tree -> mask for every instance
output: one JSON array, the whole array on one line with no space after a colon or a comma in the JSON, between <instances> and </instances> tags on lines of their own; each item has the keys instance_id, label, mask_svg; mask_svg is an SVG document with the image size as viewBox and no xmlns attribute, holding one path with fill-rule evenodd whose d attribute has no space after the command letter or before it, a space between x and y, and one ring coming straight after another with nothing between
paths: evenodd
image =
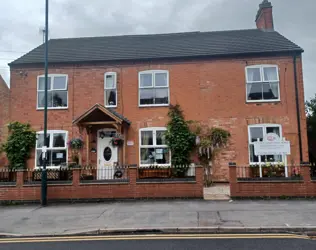
<instances>
[{"instance_id":1,"label":"tree","mask_svg":"<svg viewBox=\"0 0 316 250\"><path fill-rule=\"evenodd\" d=\"M212 162L215 158L216 154L222 149L226 147L229 141L231 134L227 131L221 128L211 127L205 124L200 123L192 120L191 125L191 129L196 136L197 153L199 157L200 162L204 167L206 174L205 182L207 186L211 183L210 174L210 169Z\"/></svg>"},{"instance_id":2,"label":"tree","mask_svg":"<svg viewBox=\"0 0 316 250\"><path fill-rule=\"evenodd\" d=\"M6 143L1 146L0 151L4 151L6 154L10 164L10 167L13 168L22 169L26 167L26 162L30 155L30 150L35 147L36 137L36 132L32 130L29 124L25 124L17 122L13 122L8 125L9 132L9 136Z\"/></svg>"},{"instance_id":3,"label":"tree","mask_svg":"<svg viewBox=\"0 0 316 250\"><path fill-rule=\"evenodd\" d=\"M171 152L172 157L171 162L175 169L177 175L181 175L185 173L188 167L191 162L190 155L195 145L195 136L190 130L188 123L185 121L183 113L179 105L174 105L176 106L171 105L169 109L168 115L169 117L169 121L167 125L167 129L165 139L166 137L166 142Z\"/></svg>"},{"instance_id":4,"label":"tree","mask_svg":"<svg viewBox=\"0 0 316 250\"><path fill-rule=\"evenodd\" d=\"M316 93L315 96L308 101L306 101L305 106L306 111L307 127L308 143L309 149L309 156L311 164L316 162Z\"/></svg>"}]
</instances>

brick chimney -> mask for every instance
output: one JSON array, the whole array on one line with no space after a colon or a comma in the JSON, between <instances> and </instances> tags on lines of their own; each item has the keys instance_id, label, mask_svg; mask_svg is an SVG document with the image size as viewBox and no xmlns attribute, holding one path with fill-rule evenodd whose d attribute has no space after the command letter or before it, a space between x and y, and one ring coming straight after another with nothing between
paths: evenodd
<instances>
[{"instance_id":1,"label":"brick chimney","mask_svg":"<svg viewBox=\"0 0 316 250\"><path fill-rule=\"evenodd\" d=\"M263 0L263 2L259 5L259 9L256 16L256 24L258 29L267 30L265 31L274 30L273 18L272 9L272 3L267 0Z\"/></svg>"}]
</instances>

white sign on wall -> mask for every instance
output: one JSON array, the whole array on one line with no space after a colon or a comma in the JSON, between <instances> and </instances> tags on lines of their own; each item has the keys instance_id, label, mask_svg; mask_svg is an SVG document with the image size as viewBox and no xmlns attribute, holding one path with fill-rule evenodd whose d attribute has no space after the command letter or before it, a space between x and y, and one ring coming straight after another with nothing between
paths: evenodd
<instances>
[{"instance_id":1,"label":"white sign on wall","mask_svg":"<svg viewBox=\"0 0 316 250\"><path fill-rule=\"evenodd\" d=\"M290 155L290 142L288 141L278 141L274 142L258 142L254 143L254 147L255 155Z\"/></svg>"},{"instance_id":2,"label":"white sign on wall","mask_svg":"<svg viewBox=\"0 0 316 250\"><path fill-rule=\"evenodd\" d=\"M134 145L134 141L127 141L127 146L133 146Z\"/></svg>"},{"instance_id":3,"label":"white sign on wall","mask_svg":"<svg viewBox=\"0 0 316 250\"><path fill-rule=\"evenodd\" d=\"M264 141L259 141L254 143L254 151L255 155L290 155L290 142L288 141L282 141L278 135L274 133L268 133L263 140Z\"/></svg>"}]
</instances>

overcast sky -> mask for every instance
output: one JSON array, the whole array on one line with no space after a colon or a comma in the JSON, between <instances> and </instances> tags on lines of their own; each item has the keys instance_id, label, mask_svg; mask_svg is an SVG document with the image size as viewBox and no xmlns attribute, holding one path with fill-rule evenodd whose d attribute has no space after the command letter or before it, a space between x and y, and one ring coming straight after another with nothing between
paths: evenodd
<instances>
[{"instance_id":1,"label":"overcast sky","mask_svg":"<svg viewBox=\"0 0 316 250\"><path fill-rule=\"evenodd\" d=\"M262 0L50 0L50 38L131 34L162 33L193 31L206 31L255 28L254 20L259 4ZM45 0L0 0L0 73L9 84L9 68L7 64L42 43L42 36L39 32L40 27L44 27ZM315 14L316 0L271 0L274 7L274 22L276 30L300 46L305 50L303 57L304 68L305 98L308 99L316 93L316 86L315 82L316 74L316 36L315 27L316 19Z\"/></svg>"}]
</instances>

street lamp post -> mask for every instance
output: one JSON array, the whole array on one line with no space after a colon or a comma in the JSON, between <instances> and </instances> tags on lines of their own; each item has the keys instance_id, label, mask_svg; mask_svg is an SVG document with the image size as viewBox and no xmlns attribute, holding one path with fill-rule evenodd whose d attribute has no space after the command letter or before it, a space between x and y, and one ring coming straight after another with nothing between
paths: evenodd
<instances>
[{"instance_id":1,"label":"street lamp post","mask_svg":"<svg viewBox=\"0 0 316 250\"><path fill-rule=\"evenodd\" d=\"M41 190L41 202L42 206L46 206L47 204L47 173L46 169L47 157L47 149L48 145L47 134L47 99L48 79L48 0L45 0L45 52L45 94L44 98L45 102L44 109L44 146L42 149L43 162Z\"/></svg>"}]
</instances>

